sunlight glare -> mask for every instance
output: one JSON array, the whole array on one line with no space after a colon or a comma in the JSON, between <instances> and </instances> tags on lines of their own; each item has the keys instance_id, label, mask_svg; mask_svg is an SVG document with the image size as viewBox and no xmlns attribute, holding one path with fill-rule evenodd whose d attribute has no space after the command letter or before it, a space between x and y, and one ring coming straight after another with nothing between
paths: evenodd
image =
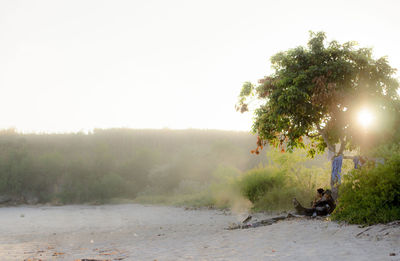
<instances>
[{"instance_id":1,"label":"sunlight glare","mask_svg":"<svg viewBox=\"0 0 400 261\"><path fill-rule=\"evenodd\" d=\"M368 109L364 108L358 113L358 118L357 116L358 121L362 127L367 128L370 126L373 120L373 115Z\"/></svg>"}]
</instances>

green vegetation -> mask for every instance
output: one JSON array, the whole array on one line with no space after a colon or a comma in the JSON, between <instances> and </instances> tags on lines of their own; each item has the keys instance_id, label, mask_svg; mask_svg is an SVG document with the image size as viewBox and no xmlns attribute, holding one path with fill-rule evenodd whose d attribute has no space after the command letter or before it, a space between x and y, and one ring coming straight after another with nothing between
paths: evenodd
<instances>
[{"instance_id":1,"label":"green vegetation","mask_svg":"<svg viewBox=\"0 0 400 261\"><path fill-rule=\"evenodd\" d=\"M345 176L344 184L340 188L340 195L338 207L333 216L334 220L344 221L356 224L368 224L385 223L396 220L400 220L400 152L395 145L391 150L392 151L384 164L380 164L376 166L372 163L364 167L360 170L353 170L350 174Z\"/></svg>"},{"instance_id":2,"label":"green vegetation","mask_svg":"<svg viewBox=\"0 0 400 261\"><path fill-rule=\"evenodd\" d=\"M300 151L295 151L292 153L281 153L274 150L268 152L267 156L270 161L267 167L250 170L238 179L238 184L241 194L251 201L255 210L271 211L288 210L292 210L293 206L292 201L295 197L305 205L309 205L315 195L316 189L320 187L328 187L329 167L326 160L319 158L315 161L306 158L306 155Z\"/></svg>"},{"instance_id":3,"label":"green vegetation","mask_svg":"<svg viewBox=\"0 0 400 261\"><path fill-rule=\"evenodd\" d=\"M50 202L56 204L83 203L106 203L131 202L200 207L210 207L240 209L271 210L287 210L292 208L291 201L294 196L306 204L311 201L317 187L325 187L329 168L326 161L322 157L313 161L307 159L304 152L296 151L291 154L283 153L273 150L263 155L255 156L249 153L256 140L254 136L246 133L236 132L188 130L184 131L111 129L113 130L97 130L89 134L23 134L19 134L13 131L3 131L0 135L0 195L11 195L17 198L37 198L40 203Z\"/></svg>"},{"instance_id":4,"label":"green vegetation","mask_svg":"<svg viewBox=\"0 0 400 261\"><path fill-rule=\"evenodd\" d=\"M243 112L254 109L253 133L258 134L257 148L254 152L258 154L267 143L290 153L296 148L304 148L311 157L328 149L332 162L335 156L342 155L348 159L353 156L344 156L344 152L356 151L365 155L370 154L383 144L399 144L400 136L400 101L398 93L399 83L395 76L396 70L389 65L386 56L375 60L371 48L357 48L355 41L341 44L336 41L326 42L326 36L324 32L311 33L307 46L302 46L278 53L271 58L273 73L258 81L258 86L246 81L239 95L237 110ZM354 171L346 177L340 189L339 206L335 213L335 218L353 223L367 223L387 222L399 218L399 159L400 149L392 150L392 155L379 155L386 160L385 165L377 167L363 167L362 171ZM291 189L305 188L289 178L281 178L281 172L277 172L273 175L255 172L242 181L246 184L242 192L257 205L257 202L267 201L264 205L270 205L291 195ZM374 122L368 130L364 128L357 118L362 109L374 111ZM331 177L331 187L335 200L337 197L337 186ZM250 108L251 104L256 104L256 108ZM282 193L278 196L271 195Z\"/></svg>"},{"instance_id":5,"label":"green vegetation","mask_svg":"<svg viewBox=\"0 0 400 261\"><path fill-rule=\"evenodd\" d=\"M298 151L289 154L271 150L264 156L267 161L263 164L244 172L234 168L225 166L220 166L215 170L210 178L210 183L201 185L193 181L186 180L178 187L172 191L160 194L149 191L140 194L134 202L165 204L183 206L229 208L236 210L249 210L250 208L256 211L280 211L293 209L292 199L295 197L306 205L310 203L315 195L316 189L320 187L327 187L329 174L329 162L322 157L313 160L307 159L305 153Z\"/></svg>"},{"instance_id":6,"label":"green vegetation","mask_svg":"<svg viewBox=\"0 0 400 261\"><path fill-rule=\"evenodd\" d=\"M271 168L264 168L260 169L255 169L248 172L241 180L240 189L241 193L253 203L257 202L269 192L275 189L284 189L285 181L285 177L283 171L277 171Z\"/></svg>"},{"instance_id":7,"label":"green vegetation","mask_svg":"<svg viewBox=\"0 0 400 261\"><path fill-rule=\"evenodd\" d=\"M171 193L159 195L152 193L144 193L137 198L136 202L193 206L198 207L202 206L222 208L230 208L234 210L247 210L251 208L255 211L280 211L293 209L292 199L295 197L306 205L310 203L315 195L316 189L320 187L327 187L329 174L329 162L322 156L313 160L307 159L305 153L297 150L290 154L278 152L277 150L272 150L267 152L266 157L261 155L257 157L264 157L267 161L263 164L244 172L234 168L224 166L220 166L214 171L209 184L202 187L195 183L187 181L185 185L176 189Z\"/></svg>"},{"instance_id":8,"label":"green vegetation","mask_svg":"<svg viewBox=\"0 0 400 261\"><path fill-rule=\"evenodd\" d=\"M113 198L135 199L139 196L176 195L199 193L215 179L213 175L221 168L233 169L239 172L252 168L260 164L265 158L251 156L249 152L255 141L254 136L243 132L187 130L178 131L166 130L145 130L112 129L108 130L95 130L89 134L19 134L12 130L0 132L0 195L10 195L16 198L36 198L41 202L50 202L63 204L89 202L98 203L107 202Z\"/></svg>"}]
</instances>

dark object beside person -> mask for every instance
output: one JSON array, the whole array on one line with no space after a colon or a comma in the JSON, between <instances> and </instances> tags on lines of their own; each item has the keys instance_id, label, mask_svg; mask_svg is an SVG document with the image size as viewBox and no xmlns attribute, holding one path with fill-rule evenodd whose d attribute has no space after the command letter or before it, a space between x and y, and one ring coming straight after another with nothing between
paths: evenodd
<instances>
[{"instance_id":1,"label":"dark object beside person","mask_svg":"<svg viewBox=\"0 0 400 261\"><path fill-rule=\"evenodd\" d=\"M321 199L316 202L312 208L305 208L298 202L296 198L293 199L293 203L296 210L297 214L301 215L312 216L324 216L328 215L332 213L336 206L331 194L332 194L330 190L326 190L323 195Z\"/></svg>"}]
</instances>

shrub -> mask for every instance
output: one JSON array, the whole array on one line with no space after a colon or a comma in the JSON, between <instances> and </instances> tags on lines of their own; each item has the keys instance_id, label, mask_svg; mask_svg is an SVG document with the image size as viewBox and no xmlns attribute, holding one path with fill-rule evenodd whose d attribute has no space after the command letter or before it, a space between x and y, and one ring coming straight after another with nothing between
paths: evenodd
<instances>
[{"instance_id":1,"label":"shrub","mask_svg":"<svg viewBox=\"0 0 400 261\"><path fill-rule=\"evenodd\" d=\"M324 163L328 163L325 158L321 157L316 160L312 160L307 158L304 152L298 151L291 153L282 153L276 150L272 150L267 153L269 164L264 168L259 168L248 171L244 176L238 178L237 184L241 194L253 203L253 210L258 211L273 211L292 210L293 206L292 199L297 198L305 207L310 204L316 192L316 189L320 187L327 187L329 183L330 170L330 166Z\"/></svg>"},{"instance_id":2,"label":"shrub","mask_svg":"<svg viewBox=\"0 0 400 261\"><path fill-rule=\"evenodd\" d=\"M269 191L274 188L282 188L285 184L285 177L283 171L277 171L271 168L264 168L260 169L255 169L251 170L244 175L239 181L240 192L253 203L255 203Z\"/></svg>"},{"instance_id":3,"label":"shrub","mask_svg":"<svg viewBox=\"0 0 400 261\"><path fill-rule=\"evenodd\" d=\"M344 177L344 181L340 188L339 193L340 196L337 208L333 215L333 219L340 221L345 221L354 224L367 224L386 223L391 221L400 219L400 153L397 149L384 164L381 164L375 167L371 165L365 167L361 170L354 170Z\"/></svg>"}]
</instances>

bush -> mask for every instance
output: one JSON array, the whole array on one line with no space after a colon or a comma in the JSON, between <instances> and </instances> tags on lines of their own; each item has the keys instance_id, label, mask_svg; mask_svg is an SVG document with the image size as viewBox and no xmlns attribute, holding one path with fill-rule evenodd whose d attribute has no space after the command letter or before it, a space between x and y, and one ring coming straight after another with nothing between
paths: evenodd
<instances>
[{"instance_id":1,"label":"bush","mask_svg":"<svg viewBox=\"0 0 400 261\"><path fill-rule=\"evenodd\" d=\"M253 210L258 211L273 211L292 210L293 206L292 199L297 198L305 207L310 204L316 192L317 188L328 186L330 171L330 165L323 156L313 160L307 158L304 152L300 151L295 151L292 153L282 153L276 150L271 150L266 154L270 162L267 167L255 169L248 172L237 181L241 194L253 203Z\"/></svg>"},{"instance_id":2,"label":"bush","mask_svg":"<svg viewBox=\"0 0 400 261\"><path fill-rule=\"evenodd\" d=\"M310 189L303 184L294 182L292 175L293 173L269 167L269 168L251 170L240 179L239 184L240 190L242 195L250 200L253 204L253 210L258 211L276 211L289 210L293 209L292 199L295 198L307 205L310 203L315 193L314 188Z\"/></svg>"},{"instance_id":3,"label":"bush","mask_svg":"<svg viewBox=\"0 0 400 261\"><path fill-rule=\"evenodd\" d=\"M269 191L275 188L281 189L285 184L285 177L283 172L276 171L271 168L263 168L261 169L255 169L248 172L242 177L239 181L240 192L253 203L257 202L260 199Z\"/></svg>"},{"instance_id":4,"label":"bush","mask_svg":"<svg viewBox=\"0 0 400 261\"><path fill-rule=\"evenodd\" d=\"M397 149L385 163L377 166L367 166L360 170L354 170L348 175L344 176L344 181L340 188L339 193L340 197L338 201L338 205L333 215L333 219L340 221L345 221L354 224L368 224L385 223L400 219L400 153Z\"/></svg>"}]
</instances>

